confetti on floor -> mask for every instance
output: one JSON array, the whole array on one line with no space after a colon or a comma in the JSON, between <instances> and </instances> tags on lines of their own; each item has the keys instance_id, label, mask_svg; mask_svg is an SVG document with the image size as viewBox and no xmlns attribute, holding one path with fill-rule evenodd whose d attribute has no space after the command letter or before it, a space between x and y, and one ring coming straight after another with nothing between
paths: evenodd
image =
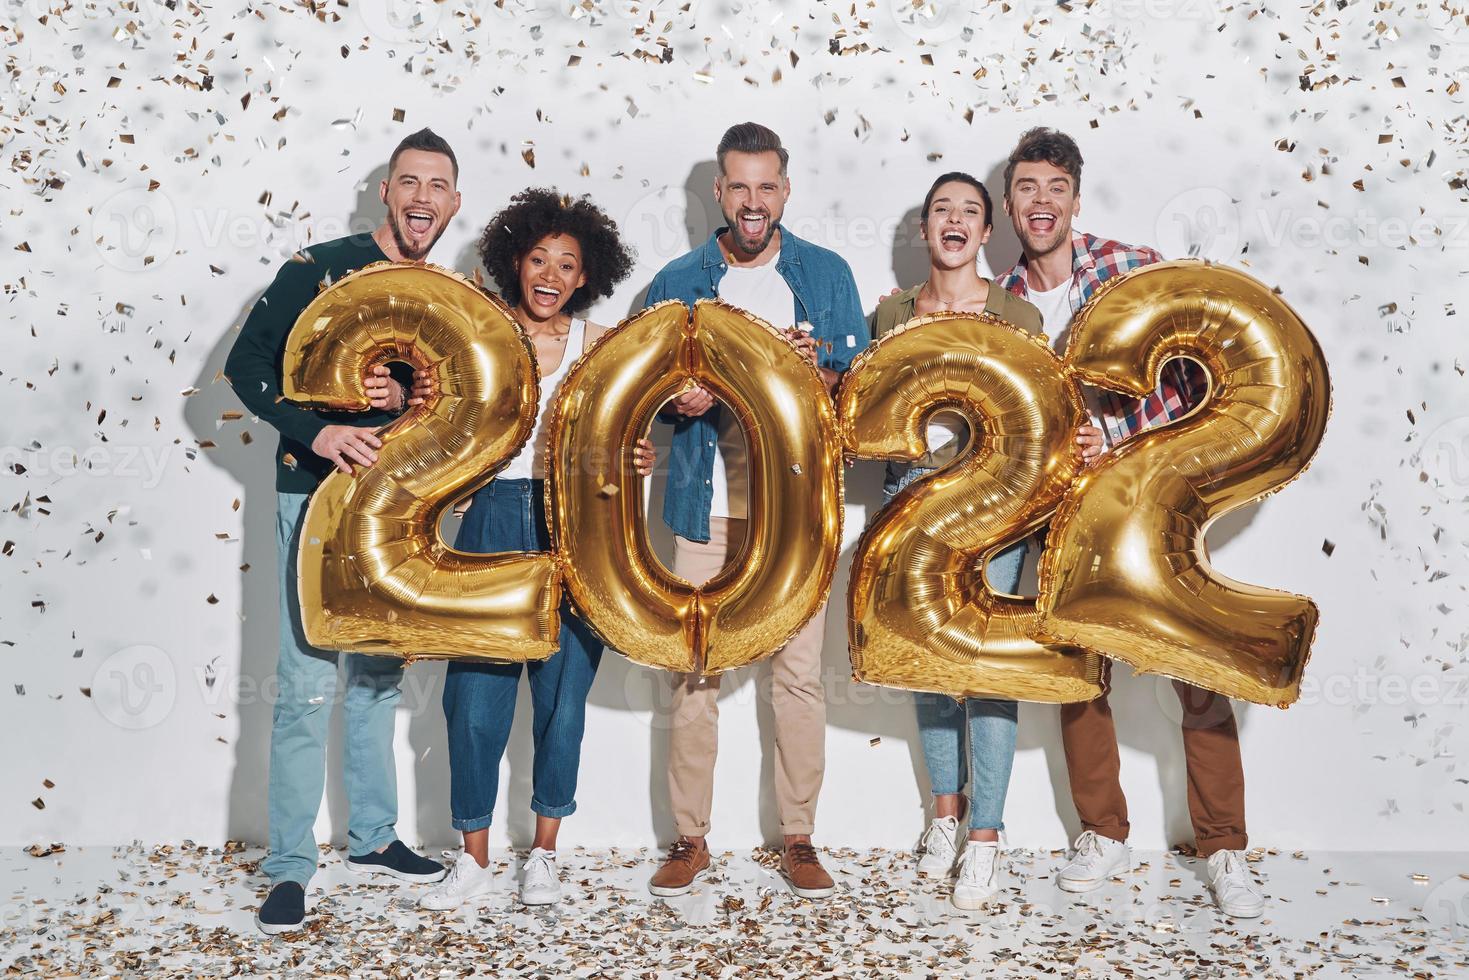
<instances>
[{"instance_id":1,"label":"confetti on floor","mask_svg":"<svg viewBox=\"0 0 1469 980\"><path fill-rule=\"evenodd\" d=\"M772 850L724 852L687 897L652 899L644 887L657 855L644 850L568 851L561 856L566 899L560 906L530 911L515 899L515 874L524 853L495 852L497 888L481 909L453 914L420 912L416 897L428 887L378 883L347 871L340 851L326 851L308 894L308 929L272 940L256 932L252 918L266 887L254 869L261 852L233 845L221 850L186 843L180 846L109 848L41 847L0 851L0 899L5 900L0 976L233 976L432 977L449 976L704 977L1030 977L1054 973L1075 977L1452 977L1469 971L1469 855L1252 853L1252 864L1270 896L1265 917L1254 922L1220 917L1204 891L1201 862L1175 854L1137 852L1137 868L1115 884L1086 896L1065 896L1051 883L1060 854L1011 850L1004 898L986 912L960 913L949 907L946 884L916 877L910 852L831 850L825 858L839 885L836 897L821 903L796 898L782 885Z\"/></svg>"}]
</instances>

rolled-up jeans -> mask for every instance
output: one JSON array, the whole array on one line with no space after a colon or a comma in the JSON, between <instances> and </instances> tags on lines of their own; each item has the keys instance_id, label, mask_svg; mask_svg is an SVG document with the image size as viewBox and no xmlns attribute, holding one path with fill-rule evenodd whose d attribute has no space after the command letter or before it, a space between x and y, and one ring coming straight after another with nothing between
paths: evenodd
<instances>
[{"instance_id":1,"label":"rolled-up jeans","mask_svg":"<svg viewBox=\"0 0 1469 980\"><path fill-rule=\"evenodd\" d=\"M952 795L968 789L970 830L1003 829L1003 813L1015 753L1018 707L1015 701L979 698L960 700L933 692L913 692L921 743L933 795ZM1027 549L1024 540L996 554L986 565L986 577L993 587L1013 593L1018 586ZM885 502L890 501L899 491L933 470L889 464L884 487Z\"/></svg>"},{"instance_id":2,"label":"rolled-up jeans","mask_svg":"<svg viewBox=\"0 0 1469 980\"><path fill-rule=\"evenodd\" d=\"M559 819L574 812L587 699L604 649L601 641L563 600L558 650L545 660L523 664L468 660L450 661L442 700L448 731L451 825L466 832L489 828L497 798L501 761L509 740L521 673L528 673L532 708L533 761L531 810L542 816ZM545 515L545 492L542 480L504 479L493 481L474 494L455 545L460 550L475 553L549 550L550 538Z\"/></svg>"},{"instance_id":3,"label":"rolled-up jeans","mask_svg":"<svg viewBox=\"0 0 1469 980\"><path fill-rule=\"evenodd\" d=\"M324 791L327 733L337 690L339 652L312 647L305 638L298 598L297 563L302 522L310 495L279 491L277 520L280 593L280 647L277 673L278 691L273 710L268 781L269 851L259 868L274 883L290 879L305 886L315 872L319 855L313 829ZM395 763L392 746L404 664L398 658L348 653L344 657L345 777L349 803L348 826L349 855L363 855L396 840L397 795Z\"/></svg>"}]
</instances>

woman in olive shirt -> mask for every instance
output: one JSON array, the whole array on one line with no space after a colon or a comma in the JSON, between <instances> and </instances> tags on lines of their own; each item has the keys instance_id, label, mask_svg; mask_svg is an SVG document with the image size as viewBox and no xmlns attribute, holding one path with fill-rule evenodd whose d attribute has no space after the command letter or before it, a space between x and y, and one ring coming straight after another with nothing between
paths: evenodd
<instances>
[{"instance_id":1,"label":"woman in olive shirt","mask_svg":"<svg viewBox=\"0 0 1469 980\"><path fill-rule=\"evenodd\" d=\"M1017 707L1014 701L973 699L961 702L944 695L916 691L914 696L923 751L934 795L934 818L920 844L919 871L931 876L949 876L954 868L957 851L955 837L968 803L968 840L961 858L952 903L963 910L982 907L999 889L999 833L1015 747ZM931 256L927 281L887 297L877 306L872 325L875 338L915 317L943 311L988 312L1034 334L1042 330L1039 309L978 274L977 255L993 229L991 199L983 184L970 175L954 172L938 177L925 198L920 225ZM943 413L928 426L929 453L912 464L889 463L883 492L888 501L912 481L954 460L964 449L970 436L964 421ZM987 578L994 588L1013 593L1018 585L1027 546L1022 541L995 555L987 564ZM968 800L960 794L968 785Z\"/></svg>"}]
</instances>

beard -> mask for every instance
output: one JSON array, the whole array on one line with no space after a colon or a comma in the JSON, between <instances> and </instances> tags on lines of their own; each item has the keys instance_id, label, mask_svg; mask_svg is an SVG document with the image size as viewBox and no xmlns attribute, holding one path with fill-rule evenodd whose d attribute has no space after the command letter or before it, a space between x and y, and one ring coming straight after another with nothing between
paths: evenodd
<instances>
[{"instance_id":1,"label":"beard","mask_svg":"<svg viewBox=\"0 0 1469 980\"><path fill-rule=\"evenodd\" d=\"M724 215L732 239L739 251L747 255L756 255L763 252L771 241L777 228L777 220L767 211L760 211L765 217L765 230L762 236L757 239L745 238L738 221L738 213Z\"/></svg>"},{"instance_id":2,"label":"beard","mask_svg":"<svg viewBox=\"0 0 1469 980\"><path fill-rule=\"evenodd\" d=\"M404 234L395 214L390 211L388 215L388 223L400 255L406 260L417 261L424 259L445 231L447 224L441 227L438 232L420 249L416 249Z\"/></svg>"}]
</instances>

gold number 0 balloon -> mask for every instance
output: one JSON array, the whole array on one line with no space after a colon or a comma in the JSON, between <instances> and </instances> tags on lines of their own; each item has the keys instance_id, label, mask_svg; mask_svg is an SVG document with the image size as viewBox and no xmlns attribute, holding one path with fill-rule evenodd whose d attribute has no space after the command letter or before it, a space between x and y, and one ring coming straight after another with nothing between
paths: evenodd
<instances>
[{"instance_id":1,"label":"gold number 0 balloon","mask_svg":"<svg viewBox=\"0 0 1469 980\"><path fill-rule=\"evenodd\" d=\"M1305 469L1320 443L1330 410L1329 378L1322 350L1296 313L1267 287L1239 271L1193 261L1153 264L1111 281L1092 298L1073 323L1066 365L1081 380L1142 398L1153 390L1160 367L1169 359L1181 355L1200 361L1212 380L1207 401L1187 417L1130 439L1077 480L1055 517L1041 568L1038 636L1079 646L1236 698L1284 707L1296 699L1319 614L1314 602L1305 597L1235 582L1212 570L1203 535L1213 519L1285 486Z\"/></svg>"},{"instance_id":2,"label":"gold number 0 balloon","mask_svg":"<svg viewBox=\"0 0 1469 980\"><path fill-rule=\"evenodd\" d=\"M743 311L713 301L699 301L691 318L682 303L670 302L651 307L610 331L572 367L562 384L548 438L548 490L553 538L565 564L565 584L579 610L610 645L638 663L677 670L717 673L760 659L780 648L823 606L839 556L842 510L842 470L835 407L817 373L779 332ZM662 403L692 382L702 385L735 412L746 436L750 469L747 537L742 549L716 577L698 589L668 572L654 556L647 537L641 480L634 473L630 450ZM666 493L692 492L671 478Z\"/></svg>"},{"instance_id":3,"label":"gold number 0 balloon","mask_svg":"<svg viewBox=\"0 0 1469 980\"><path fill-rule=\"evenodd\" d=\"M976 437L956 461L904 489L867 527L857 547L849 587L849 649L856 678L873 684L951 694L1053 702L1090 700L1099 694L1100 659L1074 650L1045 647L1027 638L1036 617L1035 602L997 593L984 580L984 562L997 551L1038 527L1055 508L1078 467L1073 435L1084 417L1078 392L1063 376L1059 359L1043 341L990 314L941 313L911 320L862 353L842 382L839 401L846 450L864 458L915 460L925 453L926 419L941 408L959 411Z\"/></svg>"},{"instance_id":4,"label":"gold number 0 balloon","mask_svg":"<svg viewBox=\"0 0 1469 980\"><path fill-rule=\"evenodd\" d=\"M435 370L437 394L385 428L376 465L330 474L312 496L301 533L299 560L300 601L307 640L323 648L415 656L478 657L515 661L541 659L555 651L559 630L560 583L555 557L541 553L477 556L450 550L440 540L436 526L445 506L510 458L530 434L538 401L537 374L530 345L510 312L461 276L437 267L377 263L345 277L317 296L300 316L286 342L283 391L288 399L336 409L366 410L369 406L362 378L369 367L395 359Z\"/></svg>"}]
</instances>

